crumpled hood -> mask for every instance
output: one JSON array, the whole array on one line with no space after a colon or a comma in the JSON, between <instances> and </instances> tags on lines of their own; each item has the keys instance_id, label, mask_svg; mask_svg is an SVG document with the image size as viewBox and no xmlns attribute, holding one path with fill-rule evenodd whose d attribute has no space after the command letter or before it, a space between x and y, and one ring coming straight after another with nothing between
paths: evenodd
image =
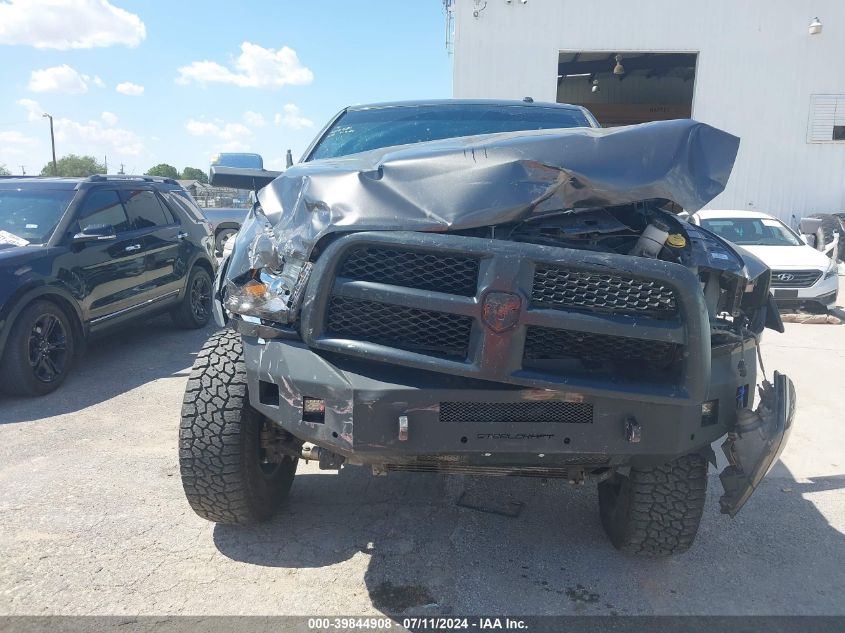
<instances>
[{"instance_id":1,"label":"crumpled hood","mask_svg":"<svg viewBox=\"0 0 845 633\"><path fill-rule=\"evenodd\" d=\"M233 269L243 271L245 250L256 252L256 238L261 232L270 238L270 225L282 254L307 258L315 243L329 232L375 230L444 231L494 225L524 219L550 211L618 205L647 200L671 201L691 212L699 209L724 190L738 149L739 138L694 120L675 120L608 129L578 128L470 136L382 149L337 159L315 161L293 166L257 194L262 211L250 213L237 241Z\"/></svg>"}]
</instances>

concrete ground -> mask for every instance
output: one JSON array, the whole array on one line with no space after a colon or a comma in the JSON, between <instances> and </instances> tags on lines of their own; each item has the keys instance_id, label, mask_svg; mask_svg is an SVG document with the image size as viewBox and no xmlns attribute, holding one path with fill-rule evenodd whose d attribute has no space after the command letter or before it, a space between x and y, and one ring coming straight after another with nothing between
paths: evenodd
<instances>
[{"instance_id":1,"label":"concrete ground","mask_svg":"<svg viewBox=\"0 0 845 633\"><path fill-rule=\"evenodd\" d=\"M183 333L162 319L97 342L62 389L44 399L0 399L0 614L304 614L454 613L545 614L845 614L842 587L845 582L845 434L842 409L845 368L845 326L789 324L785 335L768 333L763 347L766 370L784 369L796 382L800 404L797 422L785 454L735 521L718 514L720 485L714 471L711 476L707 507L697 542L689 553L666 560L646 560L619 554L606 540L599 522L595 487L529 480L407 474L375 478L363 469L349 468L336 475L302 465L287 509L273 522L253 529L216 526L195 517L183 497L177 463L178 416L184 384L194 356L211 330ZM463 490L483 499L524 501L523 513L516 519L458 507L455 502Z\"/></svg>"}]
</instances>

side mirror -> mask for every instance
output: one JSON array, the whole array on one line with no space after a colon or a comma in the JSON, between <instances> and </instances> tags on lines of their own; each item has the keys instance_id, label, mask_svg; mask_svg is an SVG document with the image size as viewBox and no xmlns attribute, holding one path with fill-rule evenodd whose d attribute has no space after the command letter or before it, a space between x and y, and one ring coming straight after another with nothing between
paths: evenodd
<instances>
[{"instance_id":1,"label":"side mirror","mask_svg":"<svg viewBox=\"0 0 845 633\"><path fill-rule=\"evenodd\" d=\"M271 182L281 174L281 172L265 170L263 166L263 160L260 154L244 153L220 153L212 161L209 172L209 183L214 186L257 191Z\"/></svg>"},{"instance_id":2,"label":"side mirror","mask_svg":"<svg viewBox=\"0 0 845 633\"><path fill-rule=\"evenodd\" d=\"M96 241L114 240L117 236L113 225L92 225L88 226L82 231L73 236L73 243L82 243Z\"/></svg>"},{"instance_id":3,"label":"side mirror","mask_svg":"<svg viewBox=\"0 0 845 633\"><path fill-rule=\"evenodd\" d=\"M799 225L800 231L802 234L813 235L821 228L822 219L818 218L801 218Z\"/></svg>"}]
</instances>

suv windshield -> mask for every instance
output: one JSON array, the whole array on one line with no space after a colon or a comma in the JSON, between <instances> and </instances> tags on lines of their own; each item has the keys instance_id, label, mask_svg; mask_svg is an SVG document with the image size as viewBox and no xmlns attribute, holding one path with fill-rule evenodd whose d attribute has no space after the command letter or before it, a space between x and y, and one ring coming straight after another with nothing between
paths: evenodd
<instances>
[{"instance_id":1,"label":"suv windshield","mask_svg":"<svg viewBox=\"0 0 845 633\"><path fill-rule=\"evenodd\" d=\"M26 189L0 189L0 233L4 232L30 243L40 244L47 241L73 198L75 191L71 189ZM19 242L10 237L5 241Z\"/></svg>"},{"instance_id":2,"label":"suv windshield","mask_svg":"<svg viewBox=\"0 0 845 633\"><path fill-rule=\"evenodd\" d=\"M729 241L739 245L794 246L802 245L804 243L789 228L778 220L771 218L720 218L716 219L702 219L701 224L704 228Z\"/></svg>"},{"instance_id":3,"label":"suv windshield","mask_svg":"<svg viewBox=\"0 0 845 633\"><path fill-rule=\"evenodd\" d=\"M333 158L380 148L456 137L505 132L580 127L589 127L590 123L582 110L574 108L557 108L534 106L475 104L459 104L455 105L399 106L346 111L329 129L306 160Z\"/></svg>"}]
</instances>

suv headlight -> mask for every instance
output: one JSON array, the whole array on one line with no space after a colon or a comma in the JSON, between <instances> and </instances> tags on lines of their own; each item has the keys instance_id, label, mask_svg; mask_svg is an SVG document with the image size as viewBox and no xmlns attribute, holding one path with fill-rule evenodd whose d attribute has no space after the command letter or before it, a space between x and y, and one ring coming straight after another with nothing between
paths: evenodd
<instances>
[{"instance_id":1,"label":"suv headlight","mask_svg":"<svg viewBox=\"0 0 845 633\"><path fill-rule=\"evenodd\" d=\"M824 279L828 279L838 275L838 264L837 260L832 258L824 274Z\"/></svg>"}]
</instances>

